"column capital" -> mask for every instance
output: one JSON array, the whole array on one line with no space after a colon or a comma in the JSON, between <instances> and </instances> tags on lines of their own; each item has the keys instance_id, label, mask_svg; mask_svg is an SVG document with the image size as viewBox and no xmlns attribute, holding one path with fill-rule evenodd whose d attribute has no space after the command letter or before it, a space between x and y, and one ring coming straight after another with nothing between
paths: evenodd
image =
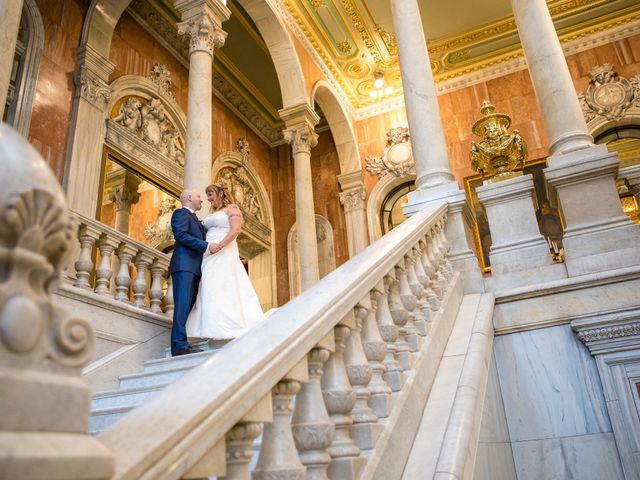
<instances>
[{"instance_id":1,"label":"column capital","mask_svg":"<svg viewBox=\"0 0 640 480\"><path fill-rule=\"evenodd\" d=\"M285 141L290 144L294 155L301 152L310 153L311 148L315 147L318 142L318 135L315 133L314 128L309 122L304 122L299 124L288 127L283 132Z\"/></svg>"},{"instance_id":2,"label":"column capital","mask_svg":"<svg viewBox=\"0 0 640 480\"><path fill-rule=\"evenodd\" d=\"M139 201L140 197L138 190L139 185L141 182L139 178L123 170L123 174L114 179L110 179L115 184L109 194L109 199L116 204L116 211L126 210L129 211L131 206Z\"/></svg>"},{"instance_id":3,"label":"column capital","mask_svg":"<svg viewBox=\"0 0 640 480\"><path fill-rule=\"evenodd\" d=\"M190 39L190 54L200 50L213 55L214 48L221 48L225 42L227 34L221 27L222 23L230 17L231 12L221 0L176 0L174 4L176 8L181 14L183 21L177 24L178 32L181 35L188 35Z\"/></svg>"},{"instance_id":4,"label":"column capital","mask_svg":"<svg viewBox=\"0 0 640 480\"><path fill-rule=\"evenodd\" d=\"M339 193L340 202L344 207L346 213L348 213L357 210L365 210L365 200L366 196L364 186L359 186L346 191Z\"/></svg>"},{"instance_id":5,"label":"column capital","mask_svg":"<svg viewBox=\"0 0 640 480\"><path fill-rule=\"evenodd\" d=\"M77 49L77 68L75 72L74 78L77 90L76 95L81 97L100 110L104 110L111 98L112 90L108 83L109 78L115 67L115 65L88 45L83 45Z\"/></svg>"}]
</instances>

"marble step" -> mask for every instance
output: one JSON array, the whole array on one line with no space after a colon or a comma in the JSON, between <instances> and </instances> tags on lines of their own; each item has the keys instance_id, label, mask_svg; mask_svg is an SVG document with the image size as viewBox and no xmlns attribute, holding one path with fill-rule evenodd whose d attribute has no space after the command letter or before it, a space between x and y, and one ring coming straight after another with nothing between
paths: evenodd
<instances>
[{"instance_id":1,"label":"marble step","mask_svg":"<svg viewBox=\"0 0 640 480\"><path fill-rule=\"evenodd\" d=\"M121 406L119 407L99 409L93 411L89 419L89 432L94 435L97 435L115 423L127 413L132 410L136 406Z\"/></svg>"},{"instance_id":2,"label":"marble step","mask_svg":"<svg viewBox=\"0 0 640 480\"><path fill-rule=\"evenodd\" d=\"M122 389L148 387L157 387L166 386L186 374L194 366L180 366L176 367L172 365L168 368L163 370L137 373L121 376L119 379L119 387Z\"/></svg>"},{"instance_id":3,"label":"marble step","mask_svg":"<svg viewBox=\"0 0 640 480\"><path fill-rule=\"evenodd\" d=\"M131 388L105 391L93 395L91 407L92 412L100 409L129 406L137 406L141 404L152 397L163 389L164 385L152 387Z\"/></svg>"},{"instance_id":4,"label":"marble step","mask_svg":"<svg viewBox=\"0 0 640 480\"><path fill-rule=\"evenodd\" d=\"M204 350L203 352L175 357L163 358L145 361L143 365L143 372L156 372L184 367L191 368L202 363L216 353L216 351L220 348Z\"/></svg>"}]
</instances>

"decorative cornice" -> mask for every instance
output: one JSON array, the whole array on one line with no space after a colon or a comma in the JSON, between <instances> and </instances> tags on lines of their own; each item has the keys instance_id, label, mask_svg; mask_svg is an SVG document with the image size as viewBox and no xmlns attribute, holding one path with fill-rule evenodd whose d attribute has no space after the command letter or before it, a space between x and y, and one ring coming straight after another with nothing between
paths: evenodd
<instances>
[{"instance_id":1,"label":"decorative cornice","mask_svg":"<svg viewBox=\"0 0 640 480\"><path fill-rule=\"evenodd\" d=\"M610 340L620 338L640 335L640 322L634 322L625 324L598 328L591 328L580 330L577 334L578 339L586 344L590 342L605 340Z\"/></svg>"}]
</instances>

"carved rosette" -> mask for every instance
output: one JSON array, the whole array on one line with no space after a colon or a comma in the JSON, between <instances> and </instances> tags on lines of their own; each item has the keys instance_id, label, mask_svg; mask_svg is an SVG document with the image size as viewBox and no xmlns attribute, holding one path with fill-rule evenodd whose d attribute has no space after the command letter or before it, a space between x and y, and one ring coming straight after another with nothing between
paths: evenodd
<instances>
[{"instance_id":1,"label":"carved rosette","mask_svg":"<svg viewBox=\"0 0 640 480\"><path fill-rule=\"evenodd\" d=\"M345 213L347 213L358 210L365 210L365 200L366 196L365 191L363 187L358 187L348 191L342 192L339 194L340 202L344 207Z\"/></svg>"},{"instance_id":2,"label":"carved rosette","mask_svg":"<svg viewBox=\"0 0 640 480\"><path fill-rule=\"evenodd\" d=\"M82 67L76 71L75 80L79 95L84 99L102 111L111 99L112 91L111 87L105 82L95 73L85 67Z\"/></svg>"},{"instance_id":3,"label":"carved rosette","mask_svg":"<svg viewBox=\"0 0 640 480\"><path fill-rule=\"evenodd\" d=\"M599 118L607 120L620 120L631 106L640 106L640 75L636 75L629 80L619 75L610 63L594 67L589 73L590 78L589 85L586 92L582 92L578 95L586 122Z\"/></svg>"},{"instance_id":4,"label":"carved rosette","mask_svg":"<svg viewBox=\"0 0 640 480\"><path fill-rule=\"evenodd\" d=\"M318 136L315 132L313 127L308 123L302 123L302 124L287 128L283 132L285 141L291 145L294 156L300 153L310 154L312 148L316 146L318 142Z\"/></svg>"},{"instance_id":5,"label":"carved rosette","mask_svg":"<svg viewBox=\"0 0 640 480\"><path fill-rule=\"evenodd\" d=\"M213 55L214 48L221 48L224 44L226 40L227 34L222 28L213 21L210 15L202 14L196 18L188 21L177 23L178 35L187 35L190 40L190 54L198 51L202 51Z\"/></svg>"}]
</instances>

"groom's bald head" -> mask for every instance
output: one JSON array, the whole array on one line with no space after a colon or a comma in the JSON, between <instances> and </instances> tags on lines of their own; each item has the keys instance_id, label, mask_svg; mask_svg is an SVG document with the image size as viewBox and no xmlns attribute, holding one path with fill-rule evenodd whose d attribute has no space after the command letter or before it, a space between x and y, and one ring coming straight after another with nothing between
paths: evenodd
<instances>
[{"instance_id":1,"label":"groom's bald head","mask_svg":"<svg viewBox=\"0 0 640 480\"><path fill-rule=\"evenodd\" d=\"M180 201L183 207L188 207L195 211L200 210L202 204L202 200L199 192L194 189L184 189L180 195Z\"/></svg>"}]
</instances>

